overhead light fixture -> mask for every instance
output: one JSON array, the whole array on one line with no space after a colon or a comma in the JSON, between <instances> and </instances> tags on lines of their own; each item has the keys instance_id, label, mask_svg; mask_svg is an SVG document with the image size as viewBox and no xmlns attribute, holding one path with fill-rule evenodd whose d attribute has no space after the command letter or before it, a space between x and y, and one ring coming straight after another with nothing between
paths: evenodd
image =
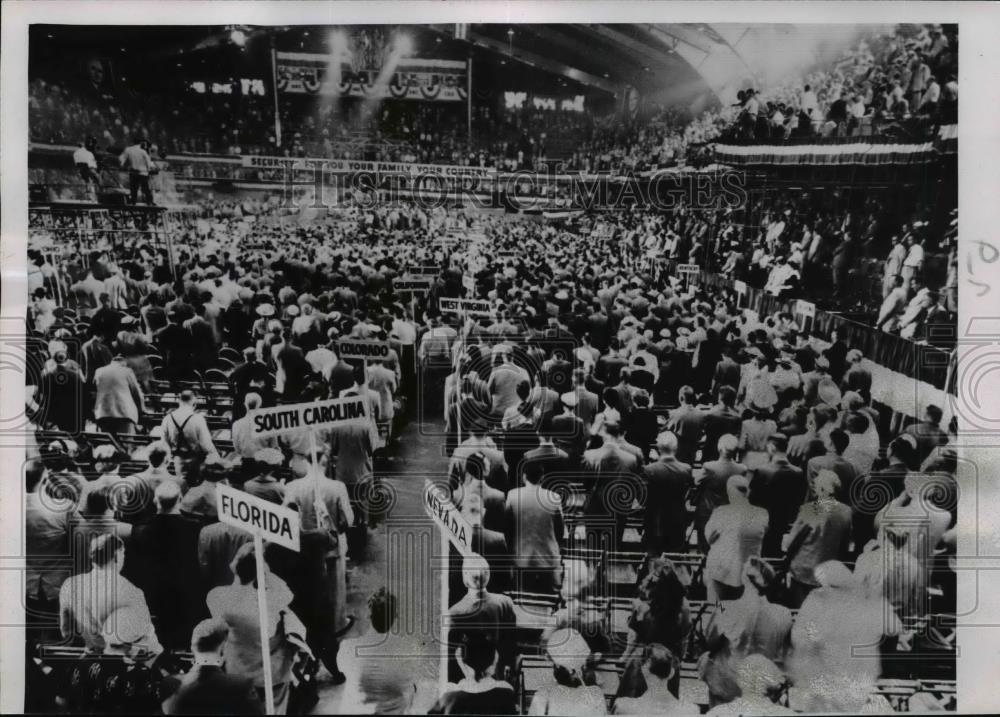
<instances>
[{"instance_id":1,"label":"overhead light fixture","mask_svg":"<svg viewBox=\"0 0 1000 717\"><path fill-rule=\"evenodd\" d=\"M233 29L230 34L230 39L232 43L240 47L244 47L246 43L247 39L246 33L240 29Z\"/></svg>"}]
</instances>

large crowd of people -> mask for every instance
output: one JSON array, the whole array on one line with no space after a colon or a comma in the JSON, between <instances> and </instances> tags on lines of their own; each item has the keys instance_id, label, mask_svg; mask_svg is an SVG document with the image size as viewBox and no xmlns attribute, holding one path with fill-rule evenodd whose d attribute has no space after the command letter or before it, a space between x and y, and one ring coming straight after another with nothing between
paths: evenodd
<instances>
[{"instance_id":1,"label":"large crowd of people","mask_svg":"<svg viewBox=\"0 0 1000 717\"><path fill-rule=\"evenodd\" d=\"M900 428L872 397L872 365L839 335L816 336L784 313L756 317L740 310L734 292L710 293L652 261L665 237L693 237L682 216L621 215L616 231L585 236L536 222L407 205L353 208L304 222L250 203L255 222L225 219L182 231L174 239L173 268L166 250L145 242L67 255L58 266L36 253L28 325L39 373L31 402L34 439L26 465L29 639L28 709L175 714L264 710L265 690L256 594L267 591L273 697L279 713L306 713L315 703L316 676L345 686L345 710L402 713L415 708L415 677L358 654L365 639L393 640L398 597L383 589L369 600L370 635L345 639L354 618L345 612L347 573L363 558L366 539L387 519L378 468L409 420L444 426L442 467L454 505L472 527L474 556L457 557L450 602L449 683L430 712L531 714L746 713L890 709L878 678L947 678L955 648L946 629L927 630L928 615L955 612L955 576L945 559L955 546L955 428L933 404ZM267 544L262 587L250 536L219 521L215 493L224 484L300 513L302 552ZM255 437L246 414L263 407L355 395L367 401L375 420L317 432L314 451L306 435ZM339 354L343 337L386 342L389 357L366 367ZM462 296L488 302L490 316L442 312L442 299ZM412 268L437 266L425 295L394 288ZM910 694L911 709L950 707L948 696L927 686ZM80 647L73 659L47 663L39 645ZM898 276L916 288L905 255ZM771 249L785 241L769 222ZM56 303L55 276L67 281ZM859 658L856 645L876 646Z\"/></svg>"},{"instance_id":2,"label":"large crowd of people","mask_svg":"<svg viewBox=\"0 0 1000 717\"><path fill-rule=\"evenodd\" d=\"M428 107L405 101L387 101L376 111L361 102L307 104L285 98L280 109L281 138L276 137L273 106L267 96L194 93L190 88L136 96L127 91L95 92L87 82L67 82L65 77L34 78L30 84L29 101L32 141L73 144L81 137L92 136L103 150L120 148L137 133L162 152L228 155L258 154L423 162L535 170L551 160L571 171L640 171L673 166L695 156L702 145L717 139L779 143L792 138L870 135L921 137L927 128L957 122L957 28L953 25L897 25L890 32L864 36L833 64L768 82L748 78L734 105L692 113L671 107L649 107L635 120L624 121L619 112L595 122L591 114L563 110L509 109L499 113L486 104L475 104L471 127L467 127L464 109ZM104 74L100 61L94 71Z\"/></svg>"}]
</instances>

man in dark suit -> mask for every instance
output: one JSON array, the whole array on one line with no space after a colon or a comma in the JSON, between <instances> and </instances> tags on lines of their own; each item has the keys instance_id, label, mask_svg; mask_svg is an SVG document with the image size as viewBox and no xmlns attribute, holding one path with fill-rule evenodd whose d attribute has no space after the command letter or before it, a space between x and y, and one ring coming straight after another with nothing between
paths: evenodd
<instances>
[{"instance_id":1,"label":"man in dark suit","mask_svg":"<svg viewBox=\"0 0 1000 717\"><path fill-rule=\"evenodd\" d=\"M555 445L565 451L568 457L568 464L571 468L577 466L586 448L588 437L587 429L583 420L574 413L578 407L576 392L566 392L561 397L561 404L563 408L563 413L553 418L551 430Z\"/></svg>"},{"instance_id":2,"label":"man in dark suit","mask_svg":"<svg viewBox=\"0 0 1000 717\"><path fill-rule=\"evenodd\" d=\"M910 471L909 466L914 465L914 456L915 450L912 437L904 434L894 439L889 445L887 450L888 466L857 479L861 485L846 494L846 500L841 500L853 509L852 530L855 544L854 551L856 555L861 553L868 542L877 536L874 523L876 515L892 500L899 497L904 491L906 478ZM809 465L813 467L814 458ZM832 433L843 433L839 430Z\"/></svg>"},{"instance_id":3,"label":"man in dark suit","mask_svg":"<svg viewBox=\"0 0 1000 717\"><path fill-rule=\"evenodd\" d=\"M731 344L725 344L721 358L717 363L715 369L713 385L713 390L717 391L724 386L728 386L735 390L739 388L742 372L741 364L734 360L732 354L733 350Z\"/></svg>"},{"instance_id":4,"label":"man in dark suit","mask_svg":"<svg viewBox=\"0 0 1000 717\"><path fill-rule=\"evenodd\" d=\"M229 383L233 398L233 417L234 421L243 417L246 412L244 399L248 393L254 392L260 394L262 398L262 407L274 406L272 381L266 365L258 360L255 348L248 347L243 350L244 361L233 369L229 376Z\"/></svg>"},{"instance_id":5,"label":"man in dark suit","mask_svg":"<svg viewBox=\"0 0 1000 717\"><path fill-rule=\"evenodd\" d=\"M807 484L812 495L812 482L821 470L832 470L839 478L841 487L836 494L837 499L846 504L850 505L853 484L858 478L857 468L842 455L849 445L849 435L841 429L835 429L829 433L829 444L830 448L826 454L810 458L806 465L806 472Z\"/></svg>"},{"instance_id":6,"label":"man in dark suit","mask_svg":"<svg viewBox=\"0 0 1000 717\"><path fill-rule=\"evenodd\" d=\"M703 464L703 475L696 485L691 501L695 506L695 525L698 532L700 546L702 551L707 551L708 545L704 535L704 527L715 508L729 503L727 488L727 481L732 475L746 474L747 470L746 466L735 461L739 448L739 440L734 434L724 434L717 443L719 459Z\"/></svg>"},{"instance_id":7,"label":"man in dark suit","mask_svg":"<svg viewBox=\"0 0 1000 717\"><path fill-rule=\"evenodd\" d=\"M736 387L724 383L718 390L719 400L718 404L706 413L703 421L704 443L702 450L702 459L703 463L716 460L718 456L718 439L725 434L739 435L742 423L741 414L735 409L736 393Z\"/></svg>"},{"instance_id":8,"label":"man in dark suit","mask_svg":"<svg viewBox=\"0 0 1000 717\"><path fill-rule=\"evenodd\" d=\"M566 473L569 469L569 454L554 444L554 434L552 421L544 421L541 426L540 439L538 447L526 452L523 459L524 470L536 470L539 474L542 487L546 486L546 477L555 474Z\"/></svg>"},{"instance_id":9,"label":"man in dark suit","mask_svg":"<svg viewBox=\"0 0 1000 717\"><path fill-rule=\"evenodd\" d=\"M499 655L495 675L502 676L505 669L513 666L516 655L516 628L517 620L513 602L509 596L492 592L487 589L491 576L491 570L485 558L476 555L465 558L462 569L462 579L467 591L465 595L449 608L450 629L449 642L453 647L461 643L463 634L472 631L486 633L497 647ZM453 652L449 649L449 681L456 682L461 681L462 674Z\"/></svg>"},{"instance_id":10,"label":"man in dark suit","mask_svg":"<svg viewBox=\"0 0 1000 717\"><path fill-rule=\"evenodd\" d=\"M592 377L588 375L584 369L576 369L573 374L574 385L570 393L575 394L575 413L583 422L588 431L592 425L599 409L599 393L595 391L596 383L592 389L589 382ZM600 389L603 390L604 385L600 383Z\"/></svg>"},{"instance_id":11,"label":"man in dark suit","mask_svg":"<svg viewBox=\"0 0 1000 717\"><path fill-rule=\"evenodd\" d=\"M194 666L182 678L169 677L164 681L163 690L170 695L162 704L164 715L234 714L263 714L262 706L257 697L252 678L225 672L223 653L229 634L229 628L223 620L214 618L201 621L195 628L191 636L191 648L194 655Z\"/></svg>"},{"instance_id":12,"label":"man in dark suit","mask_svg":"<svg viewBox=\"0 0 1000 717\"><path fill-rule=\"evenodd\" d=\"M659 457L644 468L647 489L646 494L643 541L648 555L658 555L663 552L685 552L685 530L687 522L685 498L692 481L691 466L676 459L677 440L675 435L668 431L660 434L655 441Z\"/></svg>"},{"instance_id":13,"label":"man in dark suit","mask_svg":"<svg viewBox=\"0 0 1000 717\"><path fill-rule=\"evenodd\" d=\"M807 494L807 486L802 470L791 464L786 455L788 439L784 434L772 434L767 441L767 449L770 456L770 462L754 471L754 475L750 483L750 503L767 509L769 518L767 531L763 539L762 552L763 557L780 557L782 553L781 546L782 538L794 521Z\"/></svg>"},{"instance_id":14,"label":"man in dark suit","mask_svg":"<svg viewBox=\"0 0 1000 717\"><path fill-rule=\"evenodd\" d=\"M538 476L535 471L524 471L522 487L511 490L507 496L505 508L505 535L512 555L515 571L515 587L528 592L557 593L561 582L561 548L564 536L564 522L559 494L544 489L537 484Z\"/></svg>"},{"instance_id":15,"label":"man in dark suit","mask_svg":"<svg viewBox=\"0 0 1000 717\"><path fill-rule=\"evenodd\" d=\"M595 373L596 377L607 385L613 385L619 382L619 375L622 369L627 366L627 362L620 354L620 344L617 338L612 338L609 343L609 348L607 353L601 356L597 363Z\"/></svg>"},{"instance_id":16,"label":"man in dark suit","mask_svg":"<svg viewBox=\"0 0 1000 717\"><path fill-rule=\"evenodd\" d=\"M586 476L590 491L585 510L588 516L612 520L615 527L615 540L620 541L624 532L627 518L631 512L633 499L641 497L641 451L624 441L619 423L608 422L603 425L601 436L604 445L584 452L582 471Z\"/></svg>"},{"instance_id":17,"label":"man in dark suit","mask_svg":"<svg viewBox=\"0 0 1000 717\"><path fill-rule=\"evenodd\" d=\"M155 617L156 632L161 643L166 649L183 649L188 646L191 632L198 621L207 616L205 601L206 591L198 565L198 543L201 523L182 516L179 511L181 495L179 485L176 481L163 481L154 491L157 514L133 526L131 538L128 542L122 573L144 592L150 611Z\"/></svg>"},{"instance_id":18,"label":"man in dark suit","mask_svg":"<svg viewBox=\"0 0 1000 717\"><path fill-rule=\"evenodd\" d=\"M635 407L627 417L623 417L625 428L625 437L628 442L640 448L644 458L648 456L649 451L655 441L659 429L657 416L650 406L650 396L645 393L640 393L634 397Z\"/></svg>"},{"instance_id":19,"label":"man in dark suit","mask_svg":"<svg viewBox=\"0 0 1000 717\"><path fill-rule=\"evenodd\" d=\"M854 391L860 394L867 402L870 398L873 378L871 372L862 365L863 356L860 350L852 349L846 355L848 367L840 386L842 393Z\"/></svg>"},{"instance_id":20,"label":"man in dark suit","mask_svg":"<svg viewBox=\"0 0 1000 717\"><path fill-rule=\"evenodd\" d=\"M668 428L675 433L678 439L677 459L692 466L695 460L698 444L701 437L704 420L706 414L697 407L695 391L691 386L683 386L679 393L680 406L669 413Z\"/></svg>"}]
</instances>

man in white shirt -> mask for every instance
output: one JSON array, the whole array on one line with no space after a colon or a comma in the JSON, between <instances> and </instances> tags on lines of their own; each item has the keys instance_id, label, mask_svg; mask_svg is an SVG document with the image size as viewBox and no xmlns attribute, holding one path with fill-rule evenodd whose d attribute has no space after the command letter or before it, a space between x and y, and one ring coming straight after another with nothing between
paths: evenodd
<instances>
[{"instance_id":1,"label":"man in white shirt","mask_svg":"<svg viewBox=\"0 0 1000 717\"><path fill-rule=\"evenodd\" d=\"M914 277L921 269L924 259L924 251L921 242L911 234L904 239L907 247L907 255L903 262L901 273L904 280L904 288L909 292L910 285Z\"/></svg>"},{"instance_id":2,"label":"man in white shirt","mask_svg":"<svg viewBox=\"0 0 1000 717\"><path fill-rule=\"evenodd\" d=\"M88 138L73 152L73 161L79 172L86 186L88 194L94 195L98 183L97 172L97 164L95 156L92 151L94 144L93 138Z\"/></svg>"},{"instance_id":3,"label":"man in white shirt","mask_svg":"<svg viewBox=\"0 0 1000 717\"><path fill-rule=\"evenodd\" d=\"M814 118L814 116L818 109L818 104L816 95L809 85L806 84L800 98L800 109L810 120Z\"/></svg>"},{"instance_id":4,"label":"man in white shirt","mask_svg":"<svg viewBox=\"0 0 1000 717\"><path fill-rule=\"evenodd\" d=\"M896 286L895 278L901 275L903 263L907 255L907 250L899 236L895 235L892 239L892 247L888 256L884 267L883 290L883 297L887 297Z\"/></svg>"},{"instance_id":5,"label":"man in white shirt","mask_svg":"<svg viewBox=\"0 0 1000 717\"><path fill-rule=\"evenodd\" d=\"M941 88L935 76L931 76L918 108L918 113L925 113L929 114L936 111L941 94Z\"/></svg>"},{"instance_id":6,"label":"man in white shirt","mask_svg":"<svg viewBox=\"0 0 1000 717\"><path fill-rule=\"evenodd\" d=\"M145 148L146 142L137 139L135 144L128 147L122 152L119 159L121 167L129 172L130 184L130 199L132 204L137 204L139 192L142 192L144 204L153 204L152 194L149 182L149 175L154 169L152 161Z\"/></svg>"}]
</instances>

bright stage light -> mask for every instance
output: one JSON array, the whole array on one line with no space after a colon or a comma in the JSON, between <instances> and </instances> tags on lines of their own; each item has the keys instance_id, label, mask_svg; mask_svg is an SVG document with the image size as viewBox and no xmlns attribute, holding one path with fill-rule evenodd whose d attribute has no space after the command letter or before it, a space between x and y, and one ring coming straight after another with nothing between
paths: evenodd
<instances>
[{"instance_id":1,"label":"bright stage light","mask_svg":"<svg viewBox=\"0 0 1000 717\"><path fill-rule=\"evenodd\" d=\"M396 53L403 57L410 55L413 51L413 38L407 34L401 34L397 36L395 47Z\"/></svg>"},{"instance_id":2,"label":"bright stage light","mask_svg":"<svg viewBox=\"0 0 1000 717\"><path fill-rule=\"evenodd\" d=\"M233 29L230 34L230 40L236 45L240 47L245 46L246 42L246 36L245 32L239 29Z\"/></svg>"}]
</instances>

